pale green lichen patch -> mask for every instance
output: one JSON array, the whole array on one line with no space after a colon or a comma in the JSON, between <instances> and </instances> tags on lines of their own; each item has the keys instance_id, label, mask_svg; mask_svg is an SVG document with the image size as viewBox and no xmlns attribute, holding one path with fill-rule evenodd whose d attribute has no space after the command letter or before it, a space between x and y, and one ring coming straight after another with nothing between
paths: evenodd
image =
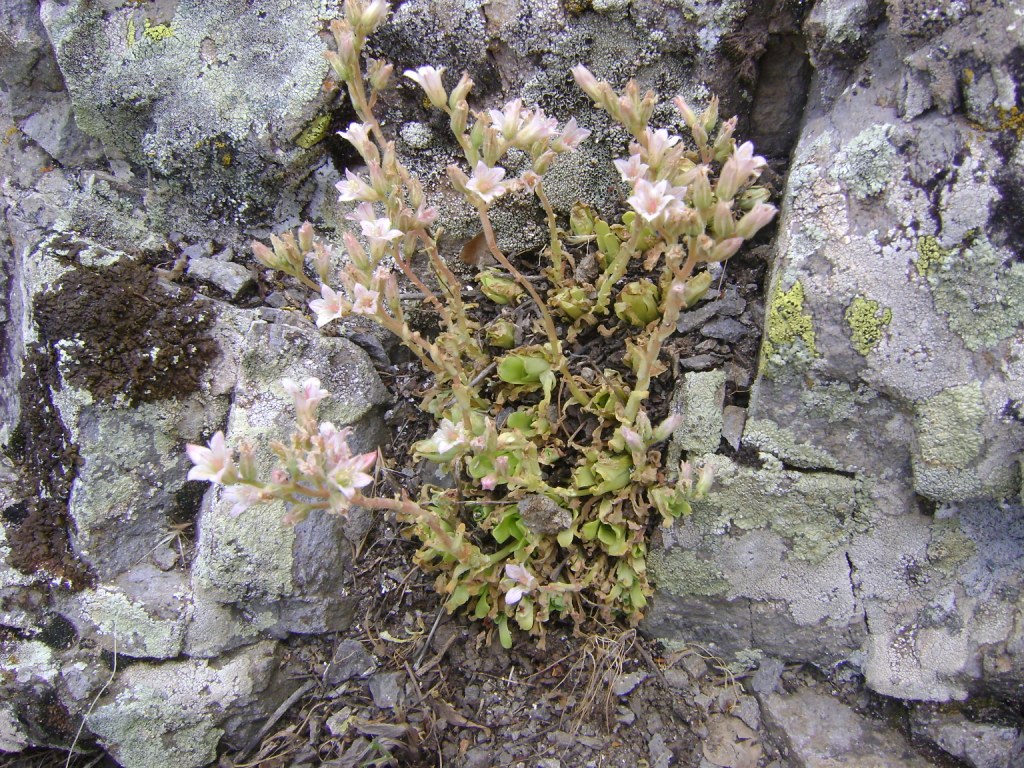
<instances>
[{"instance_id":1,"label":"pale green lichen patch","mask_svg":"<svg viewBox=\"0 0 1024 768\"><path fill-rule=\"evenodd\" d=\"M932 567L940 573L948 577L955 575L977 552L977 547L974 541L962 531L957 518L935 519L932 529L932 534L927 551L928 560Z\"/></svg>"},{"instance_id":2,"label":"pale green lichen patch","mask_svg":"<svg viewBox=\"0 0 1024 768\"><path fill-rule=\"evenodd\" d=\"M763 361L776 365L784 364L783 354L796 360L813 358L817 356L815 333L812 316L804 310L805 293L801 282L797 280L787 292L778 287L769 303L765 337L763 344Z\"/></svg>"},{"instance_id":3,"label":"pale green lichen patch","mask_svg":"<svg viewBox=\"0 0 1024 768\"><path fill-rule=\"evenodd\" d=\"M844 146L838 155L832 173L837 179L843 182L854 197L860 200L865 200L880 193L891 183L896 161L896 149L889 140L892 130L890 125L878 124L865 129Z\"/></svg>"},{"instance_id":4,"label":"pale green lichen patch","mask_svg":"<svg viewBox=\"0 0 1024 768\"><path fill-rule=\"evenodd\" d=\"M693 504L693 523L710 535L718 535L732 527L741 531L770 530L787 542L790 557L818 564L847 541L854 532L861 529L856 483L851 477L825 472L800 472L772 467L753 469L739 466L722 457L714 457L713 464L716 476L715 486L704 500Z\"/></svg>"},{"instance_id":5,"label":"pale green lichen patch","mask_svg":"<svg viewBox=\"0 0 1024 768\"><path fill-rule=\"evenodd\" d=\"M947 316L950 327L971 351L989 348L1012 335L1024 322L1024 263L1011 259L1009 254L998 249L982 234L951 250L942 249L934 237L920 237L917 247L919 259L915 262L919 272L928 280L935 306Z\"/></svg>"},{"instance_id":6,"label":"pale green lichen patch","mask_svg":"<svg viewBox=\"0 0 1024 768\"><path fill-rule=\"evenodd\" d=\"M682 423L673 435L673 442L669 452L668 466L676 465L683 451L696 456L713 453L719 448L723 426L723 406L725 390L725 373L722 369L706 372L688 372L677 387L673 400L672 410L682 415Z\"/></svg>"},{"instance_id":7,"label":"pale green lichen patch","mask_svg":"<svg viewBox=\"0 0 1024 768\"><path fill-rule=\"evenodd\" d=\"M843 318L851 331L851 342L856 350L862 355L866 356L881 340L884 328L890 324L892 317L891 309L881 307L877 301L858 296L854 298L851 304L847 308Z\"/></svg>"},{"instance_id":8,"label":"pale green lichen patch","mask_svg":"<svg viewBox=\"0 0 1024 768\"><path fill-rule=\"evenodd\" d=\"M920 494L939 501L959 501L990 494L1003 495L1013 490L1013 473L996 472L986 479L981 476L976 465L984 445L983 428L988 418L979 383L973 383L948 389L916 405L916 442L912 457L915 490Z\"/></svg>"},{"instance_id":9,"label":"pale green lichen patch","mask_svg":"<svg viewBox=\"0 0 1024 768\"><path fill-rule=\"evenodd\" d=\"M100 587L95 592L83 594L82 603L86 614L102 633L114 636L118 652L131 656L158 658L170 658L178 655L182 649L185 626L182 614L162 618L152 614L143 604L133 601L121 591L107 587Z\"/></svg>"},{"instance_id":10,"label":"pale green lichen patch","mask_svg":"<svg viewBox=\"0 0 1024 768\"><path fill-rule=\"evenodd\" d=\"M978 458L984 441L981 430L988 417L979 384L974 383L947 389L916 405L916 427L918 452L923 462L955 468L964 468Z\"/></svg>"},{"instance_id":11,"label":"pale green lichen patch","mask_svg":"<svg viewBox=\"0 0 1024 768\"><path fill-rule=\"evenodd\" d=\"M757 448L773 455L793 466L810 469L840 469L840 463L826 450L805 442L801 442L793 432L769 419L749 419L746 424L743 436L743 443Z\"/></svg>"},{"instance_id":12,"label":"pale green lichen patch","mask_svg":"<svg viewBox=\"0 0 1024 768\"><path fill-rule=\"evenodd\" d=\"M721 571L712 561L704 560L695 552L680 548L671 548L666 550L653 550L649 556L648 563L653 581L658 588L679 596L690 595L712 596L727 594L729 587L729 583Z\"/></svg>"}]
</instances>

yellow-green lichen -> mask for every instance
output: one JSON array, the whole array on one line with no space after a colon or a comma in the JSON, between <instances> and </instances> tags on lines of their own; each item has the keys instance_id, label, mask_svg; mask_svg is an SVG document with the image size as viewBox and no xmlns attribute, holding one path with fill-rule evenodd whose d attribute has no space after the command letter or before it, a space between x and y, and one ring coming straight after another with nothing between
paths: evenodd
<instances>
[{"instance_id":1,"label":"yellow-green lichen","mask_svg":"<svg viewBox=\"0 0 1024 768\"><path fill-rule=\"evenodd\" d=\"M805 292L801 282L797 280L788 291L777 289L771 300L769 306L763 350L764 359L769 360L785 348L797 345L802 346L804 353L812 358L817 356L812 315L804 311Z\"/></svg>"},{"instance_id":2,"label":"yellow-green lichen","mask_svg":"<svg viewBox=\"0 0 1024 768\"><path fill-rule=\"evenodd\" d=\"M1008 109L997 107L997 113L999 121L996 130L1008 131L1014 133L1018 140L1024 139L1024 112L1015 106Z\"/></svg>"},{"instance_id":3,"label":"yellow-green lichen","mask_svg":"<svg viewBox=\"0 0 1024 768\"><path fill-rule=\"evenodd\" d=\"M851 332L851 341L855 349L862 355L866 356L881 340L884 327L889 325L893 316L890 308L882 308L877 301L857 296L846 310L844 318Z\"/></svg>"},{"instance_id":4,"label":"yellow-green lichen","mask_svg":"<svg viewBox=\"0 0 1024 768\"><path fill-rule=\"evenodd\" d=\"M945 260L948 252L941 248L936 238L932 236L920 237L917 243L917 247L918 259L914 262L917 269L920 274L925 275L933 268L942 264Z\"/></svg>"},{"instance_id":5,"label":"yellow-green lichen","mask_svg":"<svg viewBox=\"0 0 1024 768\"><path fill-rule=\"evenodd\" d=\"M1024 263L1012 259L1008 250L996 248L984 235L972 235L956 248L945 251L934 238L926 237L918 241L918 269L928 280L935 306L947 316L950 327L971 351L989 348L1012 335L1024 321Z\"/></svg>"},{"instance_id":6,"label":"yellow-green lichen","mask_svg":"<svg viewBox=\"0 0 1024 768\"><path fill-rule=\"evenodd\" d=\"M320 115L312 120L303 130L295 140L295 144L304 149L310 149L324 139L328 132L331 120L330 115Z\"/></svg>"},{"instance_id":7,"label":"yellow-green lichen","mask_svg":"<svg viewBox=\"0 0 1024 768\"><path fill-rule=\"evenodd\" d=\"M145 39L155 42L164 41L174 36L174 31L171 25L167 24L155 24L148 18L144 20L144 27L142 35Z\"/></svg>"}]
</instances>

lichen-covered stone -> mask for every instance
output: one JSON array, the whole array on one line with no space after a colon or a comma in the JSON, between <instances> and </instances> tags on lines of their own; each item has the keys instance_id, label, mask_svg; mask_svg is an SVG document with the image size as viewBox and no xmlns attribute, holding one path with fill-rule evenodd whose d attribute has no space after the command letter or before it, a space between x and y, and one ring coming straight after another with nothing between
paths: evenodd
<instances>
[{"instance_id":1,"label":"lichen-covered stone","mask_svg":"<svg viewBox=\"0 0 1024 768\"><path fill-rule=\"evenodd\" d=\"M251 220L259 211L274 207L276 189L289 183L284 171L297 171L308 162L309 152L293 143L323 103L321 86L327 71L324 42L310 32L322 22L322 4L313 0L210 3L186 1L154 9L131 5L108 11L86 2L42 3L42 17L69 92L79 128L173 183L173 189L187 188L191 194L167 197L166 205L201 217L218 216L234 221Z\"/></svg>"},{"instance_id":2,"label":"lichen-covered stone","mask_svg":"<svg viewBox=\"0 0 1024 768\"><path fill-rule=\"evenodd\" d=\"M673 434L668 461L669 467L677 463L682 451L691 456L700 456L716 452L721 441L723 425L723 406L725 390L725 371L720 369L715 371L686 373L677 388L673 399L672 410L682 416L682 422Z\"/></svg>"},{"instance_id":3,"label":"lichen-covered stone","mask_svg":"<svg viewBox=\"0 0 1024 768\"><path fill-rule=\"evenodd\" d=\"M264 642L238 652L214 665L198 660L173 661L156 667L133 665L120 674L111 690L95 708L89 718L90 727L119 763L127 768L149 768L157 765L169 768L201 768L215 759L217 746L224 731L225 712L249 707L253 716L260 712L267 713L257 702L258 696L271 683L277 662L274 642ZM283 699L288 691L280 688L267 699Z\"/></svg>"},{"instance_id":4,"label":"lichen-covered stone","mask_svg":"<svg viewBox=\"0 0 1024 768\"><path fill-rule=\"evenodd\" d=\"M805 297L803 285L798 280L787 291L777 286L769 298L765 334L762 349L764 365L768 367L779 367L789 364L785 356L791 357L794 364L800 364L796 361L806 362L817 355L813 319L810 313L805 312L804 305Z\"/></svg>"}]
</instances>

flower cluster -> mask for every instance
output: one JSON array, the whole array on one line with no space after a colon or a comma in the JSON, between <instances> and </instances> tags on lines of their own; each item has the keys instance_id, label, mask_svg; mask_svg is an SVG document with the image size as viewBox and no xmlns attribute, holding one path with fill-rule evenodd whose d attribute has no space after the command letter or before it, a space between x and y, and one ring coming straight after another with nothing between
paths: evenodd
<instances>
[{"instance_id":1,"label":"flower cluster","mask_svg":"<svg viewBox=\"0 0 1024 768\"><path fill-rule=\"evenodd\" d=\"M419 360L433 381L420 406L436 423L434 434L412 446L415 458L437 463L450 474L456 487L422 487L418 501L364 496L378 454L350 452L346 431L316 420L315 409L326 394L316 379L283 384L294 399L298 426L289 443L270 446L280 461L267 480L257 480L253 448L241 445L237 462L220 432L205 446L188 446L192 478L223 484L235 514L256 503L282 499L293 522L317 510L343 514L352 505L394 511L420 544L416 562L437 574L435 585L450 612L461 607L496 630L503 645L512 644L511 623L542 638L546 621L558 615L580 621L589 613L639 620L651 591L646 575L647 531L653 518L669 525L708 491L713 480L708 469L663 466L661 446L680 425L678 416L648 414L653 381L667 370L661 359L682 311L702 299L712 281L703 265L727 259L777 215L758 179L765 165L750 143L735 144L736 119L720 121L716 99L699 116L679 97L674 103L690 136L649 126L658 98L630 81L620 93L579 65L572 72L582 90L633 135L627 153L614 164L629 189L628 211L612 223L581 202L573 209L566 231L547 198L544 178L560 155L576 150L589 134L574 118L562 123L516 98L499 109L469 110L473 81L464 74L449 92L443 68L424 66L404 74L446 118L466 162L446 169L452 184L478 212L481 242L495 263L477 274L478 293L492 305L483 315L462 299L470 292L441 256L433 228L437 215L374 115L374 106L393 73L388 62L361 59L366 36L384 21L388 9L381 0L346 0L346 18L332 24L336 47L327 57L339 82L344 84L358 120L341 133L362 158L362 169L348 169L338 187L341 202L357 205L347 217L354 229L342 234L346 266L332 275L330 249L315 238L309 225L253 247L261 262L294 276L319 296L308 301L320 327L351 316L374 322L393 333ZM511 192L535 197L547 220L546 268L528 279L496 244L489 209ZM602 336L622 338L625 351L617 365L597 368L567 354L564 346L576 340L599 343ZM406 281L437 314L439 331L428 337L409 326L398 281ZM529 161L518 176L509 178L508 151L524 152ZM429 263L430 275L412 268L413 261ZM319 280L304 272L310 262Z\"/></svg>"},{"instance_id":2,"label":"flower cluster","mask_svg":"<svg viewBox=\"0 0 1024 768\"><path fill-rule=\"evenodd\" d=\"M377 451L354 455L348 446L349 429L337 429L331 422L318 422L316 414L319 403L330 394L321 387L318 378L309 378L301 384L289 379L282 380L282 389L293 398L297 427L289 444L275 443L270 447L280 460L266 480L258 478L254 447L244 444L240 447L237 465L221 430L215 433L206 447L192 444L186 446L187 455L194 465L188 474L188 480L204 480L226 487L224 499L231 504L231 515L237 516L253 505L282 500L290 507L286 521L297 522L316 509L343 515L353 503L367 502L359 491L374 482L370 472L377 460Z\"/></svg>"}]
</instances>

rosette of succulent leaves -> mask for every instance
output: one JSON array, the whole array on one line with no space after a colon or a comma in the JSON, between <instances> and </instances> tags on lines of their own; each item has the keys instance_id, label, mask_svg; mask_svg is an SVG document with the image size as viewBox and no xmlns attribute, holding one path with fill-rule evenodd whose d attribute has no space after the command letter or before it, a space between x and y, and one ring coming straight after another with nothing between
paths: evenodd
<instances>
[{"instance_id":1,"label":"rosette of succulent leaves","mask_svg":"<svg viewBox=\"0 0 1024 768\"><path fill-rule=\"evenodd\" d=\"M646 566L648 530L656 519L668 525L710 488L710 472L664 466L659 447L679 425L677 416L654 424L645 409L653 379L667 371L659 356L682 311L702 298L712 281L704 265L726 260L776 215L765 188L755 184L765 161L732 138L736 119L719 121L716 99L699 116L679 97L674 102L690 132L688 138L648 127L657 99L631 81L620 94L580 65L572 73L585 94L632 134L627 156L614 164L633 191L619 222L604 221L581 200L563 231L545 192L545 175L560 154L573 151L588 134L571 118L565 125L516 99L500 110L472 111L467 103L473 84L466 74L448 92L443 69L424 67L404 74L423 88L432 107L444 112L466 163L447 167L450 182L478 212L483 239L495 266L479 272L472 291L442 259L433 226L436 215L374 115L374 106L392 76L392 65L378 59L363 63L363 44L389 13L382 1L346 0L345 18L331 23L336 49L326 54L334 75L345 86L358 119L340 134L362 155L365 173L346 172L340 200L356 202L357 231L342 234L347 265L333 275L330 247L315 237L311 224L253 247L258 260L293 277L319 294L310 304L319 327L351 314L368 317L395 335L430 373L433 384L420 406L435 419L436 433L412 446L415 457L438 463L453 479L453 487L423 487L418 499L365 496L376 454L352 455L344 431L316 420L316 404L327 394L316 380L285 383L297 403L298 427L290 443L273 445L281 464L266 478L256 477L251 446L241 445L238 461L219 433L208 447L189 446L193 477L225 484L236 515L260 501L285 500L291 522L315 512L344 513L351 505L394 511L420 545L415 560L432 573L449 612L460 608L498 631L503 646L512 644L512 624L543 639L545 621L555 617L639 620L651 593ZM533 195L545 213L549 237L539 274L528 280L497 244L488 211L496 199L514 192ZM575 340L596 334L627 336L621 368L599 371L570 355ZM430 338L410 327L399 291L400 274L436 312L441 330ZM510 179L502 163L513 147L530 157L529 169ZM535 321L526 329L506 315L520 302L528 302ZM494 302L498 316L484 323L478 309L483 302ZM433 274L417 275L412 262L425 256Z\"/></svg>"}]
</instances>

